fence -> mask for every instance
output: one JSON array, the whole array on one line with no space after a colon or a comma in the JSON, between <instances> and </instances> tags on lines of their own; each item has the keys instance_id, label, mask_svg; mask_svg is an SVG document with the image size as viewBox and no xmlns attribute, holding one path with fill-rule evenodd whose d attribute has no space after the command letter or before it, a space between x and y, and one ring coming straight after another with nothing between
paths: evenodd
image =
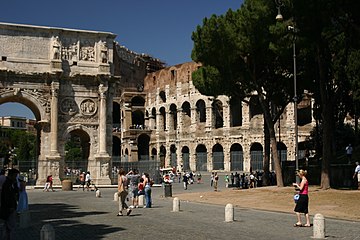
<instances>
[{"instance_id":1,"label":"fence","mask_svg":"<svg viewBox=\"0 0 360 240\"><path fill-rule=\"evenodd\" d=\"M196 155L196 170L199 171L207 171L207 153L205 152L197 152Z\"/></svg>"},{"instance_id":2,"label":"fence","mask_svg":"<svg viewBox=\"0 0 360 240\"><path fill-rule=\"evenodd\" d=\"M223 170L224 168L224 153L222 152L213 152L213 170Z\"/></svg>"},{"instance_id":3,"label":"fence","mask_svg":"<svg viewBox=\"0 0 360 240\"><path fill-rule=\"evenodd\" d=\"M243 171L243 152L241 151L232 151L230 155L231 161L231 171Z\"/></svg>"},{"instance_id":4,"label":"fence","mask_svg":"<svg viewBox=\"0 0 360 240\"><path fill-rule=\"evenodd\" d=\"M252 171L259 171L263 170L263 152L261 151L251 151L251 167Z\"/></svg>"}]
</instances>

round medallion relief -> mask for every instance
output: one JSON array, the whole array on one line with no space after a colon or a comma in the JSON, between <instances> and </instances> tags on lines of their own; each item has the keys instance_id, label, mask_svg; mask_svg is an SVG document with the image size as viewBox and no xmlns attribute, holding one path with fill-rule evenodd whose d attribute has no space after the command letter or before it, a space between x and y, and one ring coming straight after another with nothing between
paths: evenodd
<instances>
[{"instance_id":1,"label":"round medallion relief","mask_svg":"<svg viewBox=\"0 0 360 240\"><path fill-rule=\"evenodd\" d=\"M95 114L97 110L97 106L95 102L93 100L89 99L86 99L82 101L80 105L80 109L83 115L91 115Z\"/></svg>"},{"instance_id":2,"label":"round medallion relief","mask_svg":"<svg viewBox=\"0 0 360 240\"><path fill-rule=\"evenodd\" d=\"M64 114L72 114L77 112L78 107L76 102L71 98L64 98L61 102L60 107L60 111Z\"/></svg>"}]
</instances>

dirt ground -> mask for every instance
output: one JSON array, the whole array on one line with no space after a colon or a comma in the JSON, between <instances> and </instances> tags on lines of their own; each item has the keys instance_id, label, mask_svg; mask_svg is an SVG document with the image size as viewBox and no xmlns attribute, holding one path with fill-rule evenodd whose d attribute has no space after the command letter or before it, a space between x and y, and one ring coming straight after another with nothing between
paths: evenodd
<instances>
[{"instance_id":1,"label":"dirt ground","mask_svg":"<svg viewBox=\"0 0 360 240\"><path fill-rule=\"evenodd\" d=\"M293 187L288 187L280 188L274 186L270 187L266 187L242 190L222 188L217 192L186 193L177 195L181 201L185 201L216 204L226 206L229 202L235 206L233 207L258 209L265 210L292 213L295 205L293 198L295 191ZM309 189L309 213L312 216L318 213L322 214L325 218L335 218L356 221L360 221L360 203L360 190L334 190L336 189L323 190L315 186L311 186Z\"/></svg>"}]
</instances>

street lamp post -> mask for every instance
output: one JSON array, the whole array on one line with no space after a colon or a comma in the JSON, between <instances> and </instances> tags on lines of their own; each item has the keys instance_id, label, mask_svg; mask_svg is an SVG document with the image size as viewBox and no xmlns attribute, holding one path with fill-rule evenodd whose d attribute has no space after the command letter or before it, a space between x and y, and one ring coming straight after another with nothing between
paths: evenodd
<instances>
[{"instance_id":1,"label":"street lamp post","mask_svg":"<svg viewBox=\"0 0 360 240\"><path fill-rule=\"evenodd\" d=\"M293 74L294 94L293 100L294 102L294 120L295 148L295 156L296 182L299 182L299 177L297 173L299 169L298 158L298 121L297 110L298 106L297 101L298 101L297 92L297 81L296 60L296 35L297 29L293 26L287 26L287 30L292 32L293 34L293 40L292 44L293 52ZM277 21L282 21L283 19L280 9L283 6L283 2L280 0L275 0L275 3L277 7L278 11L276 18Z\"/></svg>"}]
</instances>

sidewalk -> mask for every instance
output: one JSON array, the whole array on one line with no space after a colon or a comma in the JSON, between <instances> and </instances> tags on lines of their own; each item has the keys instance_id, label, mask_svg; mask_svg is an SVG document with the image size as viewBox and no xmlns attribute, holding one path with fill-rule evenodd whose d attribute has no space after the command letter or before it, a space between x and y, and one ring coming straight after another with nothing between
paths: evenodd
<instances>
[{"instance_id":1,"label":"sidewalk","mask_svg":"<svg viewBox=\"0 0 360 240\"><path fill-rule=\"evenodd\" d=\"M224 223L224 212L225 206L203 203L181 202L180 212L176 213L172 212L172 198L163 198L163 188L153 188L153 209L135 209L130 216L117 217L118 204L112 200L116 189L101 188L102 198L96 198L94 192L68 191L42 192L42 190L28 190L31 218L30 228L17 230L17 239L36 240L40 239L40 229L44 224L49 223L54 227L57 240L86 239L180 239L276 239L309 239L313 234L313 228L294 228L293 224L296 217L292 214L254 210L247 208L235 208L234 213L235 221L231 223ZM356 239L360 237L359 229L360 223L333 219L326 219L326 235L330 238ZM212 190L207 184L192 184L187 192L208 192ZM181 199L181 195L184 191L181 184L175 183L173 187L173 196L178 195Z\"/></svg>"}]
</instances>

